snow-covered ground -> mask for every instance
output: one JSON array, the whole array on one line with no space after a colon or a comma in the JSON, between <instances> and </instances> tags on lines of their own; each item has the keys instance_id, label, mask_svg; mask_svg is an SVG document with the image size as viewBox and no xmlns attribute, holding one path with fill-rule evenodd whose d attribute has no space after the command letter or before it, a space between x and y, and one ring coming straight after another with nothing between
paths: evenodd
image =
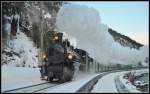
<instances>
[{"instance_id":1,"label":"snow-covered ground","mask_svg":"<svg viewBox=\"0 0 150 94\"><path fill-rule=\"evenodd\" d=\"M119 75L120 78L124 85L125 84L127 88L130 92L140 92L136 90L134 86L130 84L131 85L128 84L127 86L126 81L125 82L123 78L122 80L122 75L123 75L128 72L130 71L125 71L123 72L118 72L109 74L105 76L100 79L99 80L98 82L94 87L92 91L92 92L107 93L111 93L109 92L114 93L118 93L114 79L115 79L115 77ZM148 73L148 69L144 69L146 70L136 70L137 75L140 71L140 73L144 71L144 72L147 71Z\"/></svg>"},{"instance_id":2,"label":"snow-covered ground","mask_svg":"<svg viewBox=\"0 0 150 94\"><path fill-rule=\"evenodd\" d=\"M2 67L2 92L6 90L9 90L21 87L37 84L45 82L46 81L42 81L40 78L41 75L40 74L39 68L32 68L20 67L16 67L4 65ZM51 92L55 93L60 92L75 92L85 84L93 78L99 74L86 73L82 72L78 72L77 74L71 82L69 82L56 86L53 87L39 92L44 92L48 93ZM94 87L92 91L93 92L105 93L106 92L116 93L119 91L117 91L115 83L114 78L119 75L120 78L124 85L126 81L122 81L125 80L120 77L126 73L130 71L124 71L126 72L121 72L111 73L101 78ZM128 85L130 84L126 84L127 88L132 92L136 90L132 90L131 86L129 87ZM138 71L136 72L140 72L142 71Z\"/></svg>"},{"instance_id":3,"label":"snow-covered ground","mask_svg":"<svg viewBox=\"0 0 150 94\"><path fill-rule=\"evenodd\" d=\"M95 92L104 93L117 93L117 91L114 79L117 75L119 75L123 73L126 73L124 72L115 72L117 73L112 73L105 76L98 80L97 84L96 84L91 92Z\"/></svg>"},{"instance_id":4,"label":"snow-covered ground","mask_svg":"<svg viewBox=\"0 0 150 94\"><path fill-rule=\"evenodd\" d=\"M41 91L39 92L50 93L74 93L78 91L82 86L83 88L83 84L84 85L92 79L98 75L100 74L95 74L87 75L83 77L82 74L80 76L79 74L77 78L79 78L74 80L73 81L62 84L58 86L47 89L48 90Z\"/></svg>"},{"instance_id":5,"label":"snow-covered ground","mask_svg":"<svg viewBox=\"0 0 150 94\"><path fill-rule=\"evenodd\" d=\"M34 68L20 67L16 67L4 65L2 67L2 92L4 91L13 89L26 86L37 84L45 82L46 81L42 81L40 78L41 75L40 74L39 68ZM97 75L98 74L92 74L80 72L78 72L78 73L74 78L71 83L67 83L60 86L56 88L53 88L49 90L43 91L44 92L73 92L75 91L85 83Z\"/></svg>"},{"instance_id":6,"label":"snow-covered ground","mask_svg":"<svg viewBox=\"0 0 150 94\"><path fill-rule=\"evenodd\" d=\"M40 73L39 68L30 68L20 67L16 67L4 65L5 66L0 67L2 68L2 91L9 90L17 88L26 86L36 84L45 82L46 81L42 81L40 78Z\"/></svg>"}]
</instances>

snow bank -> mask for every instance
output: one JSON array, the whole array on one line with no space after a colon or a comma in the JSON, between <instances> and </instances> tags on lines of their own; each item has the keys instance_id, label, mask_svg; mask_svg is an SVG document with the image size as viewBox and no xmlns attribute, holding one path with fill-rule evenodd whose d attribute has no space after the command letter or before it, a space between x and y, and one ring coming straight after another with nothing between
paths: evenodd
<instances>
[{"instance_id":1,"label":"snow bank","mask_svg":"<svg viewBox=\"0 0 150 94\"><path fill-rule=\"evenodd\" d=\"M38 62L38 58L36 56L38 55L37 51L38 52L37 48L32 45L34 45L32 41L30 40L29 39L24 33L20 32L20 34L16 37L18 38L13 41L14 42L14 46L13 50L17 52L21 53L21 60L22 60L21 64L24 60L26 63L26 65L37 66Z\"/></svg>"},{"instance_id":2,"label":"snow bank","mask_svg":"<svg viewBox=\"0 0 150 94\"><path fill-rule=\"evenodd\" d=\"M112 62L114 61L118 61L122 64L136 64L144 58L145 58L144 53L145 55L145 52L141 52L137 50L128 48L129 47L122 47L120 44L116 43L108 32L108 26L102 23L101 22L100 16L98 11L92 8L87 7L87 6L72 4L64 4L66 5L62 6L58 13L57 17L56 24L58 31L67 33L69 35L72 37L76 38L77 46L78 48L86 50L92 57L101 63L107 64L111 62L112 63L118 63L118 62Z\"/></svg>"},{"instance_id":3,"label":"snow bank","mask_svg":"<svg viewBox=\"0 0 150 94\"><path fill-rule=\"evenodd\" d=\"M124 74L124 73L120 75L119 78L123 85L131 92L138 93L143 93L141 91L137 90L136 86L132 85L131 82L126 79L123 78ZM144 73L149 73L148 69L145 69L141 70L136 70L131 72L135 72L135 75L138 75Z\"/></svg>"},{"instance_id":4,"label":"snow bank","mask_svg":"<svg viewBox=\"0 0 150 94\"><path fill-rule=\"evenodd\" d=\"M6 49L3 49L8 52L16 53L16 54L12 54L12 56L9 56L4 53L2 55L2 62L5 62L9 64L7 65L16 66L22 66L24 64L25 66L29 66L31 67L35 66L36 68L38 65L38 56L37 58L38 52L37 54L38 50L36 47L35 48L33 42L30 40L29 39L23 32L19 32L16 37L16 39L11 40L12 46L11 48L7 47ZM19 55L16 55L17 53Z\"/></svg>"},{"instance_id":5,"label":"snow bank","mask_svg":"<svg viewBox=\"0 0 150 94\"><path fill-rule=\"evenodd\" d=\"M120 76L121 81L122 83L125 87L125 89L126 87L128 91L129 90L131 92L138 93L142 93L140 91L136 90L136 86L132 85L127 79L123 79L123 76Z\"/></svg>"}]
</instances>

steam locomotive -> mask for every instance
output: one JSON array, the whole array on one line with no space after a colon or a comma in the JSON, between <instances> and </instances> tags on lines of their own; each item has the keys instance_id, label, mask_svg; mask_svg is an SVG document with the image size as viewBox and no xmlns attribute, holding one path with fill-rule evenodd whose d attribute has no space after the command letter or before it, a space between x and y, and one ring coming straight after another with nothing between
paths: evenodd
<instances>
[{"instance_id":1,"label":"steam locomotive","mask_svg":"<svg viewBox=\"0 0 150 94\"><path fill-rule=\"evenodd\" d=\"M47 79L50 83L51 82L55 79L58 79L58 81L63 82L70 81L73 77L75 69L74 66L74 62L79 61L80 59L78 55L74 50L72 46L70 46L70 44L68 40L66 40L62 42L62 35L64 34L60 33L56 33L53 38L55 43L48 47L44 53L43 56L43 60L41 68L41 74L43 77L47 77Z\"/></svg>"}]
</instances>

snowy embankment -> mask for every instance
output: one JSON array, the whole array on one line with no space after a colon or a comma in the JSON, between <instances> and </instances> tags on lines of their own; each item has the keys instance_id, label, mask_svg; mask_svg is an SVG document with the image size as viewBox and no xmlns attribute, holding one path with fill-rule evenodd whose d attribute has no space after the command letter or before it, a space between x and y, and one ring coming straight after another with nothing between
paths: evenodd
<instances>
[{"instance_id":1,"label":"snowy embankment","mask_svg":"<svg viewBox=\"0 0 150 94\"><path fill-rule=\"evenodd\" d=\"M38 54L38 50L37 48L32 45L34 45L32 41L22 32L18 32L16 36L17 37L12 40L10 40L10 45L11 43L10 47L5 47L2 52L2 64L6 64L10 66L16 66L20 67L18 66L31 67L37 67L38 65L38 56L37 58Z\"/></svg>"},{"instance_id":2,"label":"snowy embankment","mask_svg":"<svg viewBox=\"0 0 150 94\"><path fill-rule=\"evenodd\" d=\"M119 77L119 78L121 82L121 85L122 83L129 92L142 93L141 91L137 90L136 86L132 85L132 83L128 80L123 78L123 76L126 74L121 74ZM145 70L137 70L133 72L135 72L135 76L139 75L143 73L149 73L148 69L143 69Z\"/></svg>"},{"instance_id":3,"label":"snowy embankment","mask_svg":"<svg viewBox=\"0 0 150 94\"><path fill-rule=\"evenodd\" d=\"M133 85L126 84L127 79L125 82L125 79L122 78L122 74L123 75L128 72L131 72L129 71L123 71L125 72L121 72L111 73L105 76L104 76L100 79L99 80L95 86L94 86L92 91L91 92L107 93L111 92L112 93L118 93L118 91L116 87L115 79L118 75L120 79L119 80L123 83L120 83L120 84L124 83L122 84L125 84L125 88L130 92L138 92L136 93L140 92L136 90L135 89L133 86ZM136 70L137 73L143 71L149 71L146 69L142 70Z\"/></svg>"}]
</instances>

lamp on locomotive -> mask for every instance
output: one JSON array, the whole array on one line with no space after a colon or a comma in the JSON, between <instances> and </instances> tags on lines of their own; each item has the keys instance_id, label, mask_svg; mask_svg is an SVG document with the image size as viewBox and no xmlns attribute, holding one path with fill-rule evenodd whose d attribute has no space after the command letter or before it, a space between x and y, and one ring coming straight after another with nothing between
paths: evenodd
<instances>
[{"instance_id":1,"label":"lamp on locomotive","mask_svg":"<svg viewBox=\"0 0 150 94\"><path fill-rule=\"evenodd\" d=\"M53 40L54 43L62 43L62 39L63 33L54 33Z\"/></svg>"},{"instance_id":2,"label":"lamp on locomotive","mask_svg":"<svg viewBox=\"0 0 150 94\"><path fill-rule=\"evenodd\" d=\"M46 61L44 62L48 61L48 54L49 53L45 52L43 54L43 61Z\"/></svg>"}]
</instances>

